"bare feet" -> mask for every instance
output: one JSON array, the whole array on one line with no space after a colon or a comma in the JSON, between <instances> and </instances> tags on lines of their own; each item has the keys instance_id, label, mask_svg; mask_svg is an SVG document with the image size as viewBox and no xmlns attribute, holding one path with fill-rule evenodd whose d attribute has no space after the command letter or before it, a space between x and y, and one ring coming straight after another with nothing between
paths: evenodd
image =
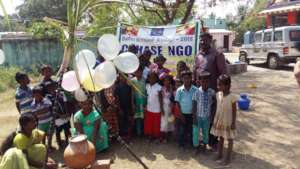
<instances>
[{"instance_id":1,"label":"bare feet","mask_svg":"<svg viewBox=\"0 0 300 169\"><path fill-rule=\"evenodd\" d=\"M221 162L221 161L223 157L219 155L215 158L214 162L215 161L217 162Z\"/></svg>"},{"instance_id":2,"label":"bare feet","mask_svg":"<svg viewBox=\"0 0 300 169\"><path fill-rule=\"evenodd\" d=\"M222 165L225 166L229 165L231 163L231 159L230 158L226 158L223 162Z\"/></svg>"}]
</instances>

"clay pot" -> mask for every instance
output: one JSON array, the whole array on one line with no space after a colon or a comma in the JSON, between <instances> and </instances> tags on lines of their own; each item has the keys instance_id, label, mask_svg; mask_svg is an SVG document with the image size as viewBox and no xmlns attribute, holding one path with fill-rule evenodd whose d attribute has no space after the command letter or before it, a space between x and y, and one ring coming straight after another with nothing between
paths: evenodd
<instances>
[{"instance_id":1,"label":"clay pot","mask_svg":"<svg viewBox=\"0 0 300 169\"><path fill-rule=\"evenodd\" d=\"M86 136L84 135L79 135L77 136L71 137L69 141L69 145L67 147L64 152L64 160L66 165L71 168L76 169L82 169L92 164L95 160L96 153L94 145L90 142L88 141Z\"/></svg>"}]
</instances>

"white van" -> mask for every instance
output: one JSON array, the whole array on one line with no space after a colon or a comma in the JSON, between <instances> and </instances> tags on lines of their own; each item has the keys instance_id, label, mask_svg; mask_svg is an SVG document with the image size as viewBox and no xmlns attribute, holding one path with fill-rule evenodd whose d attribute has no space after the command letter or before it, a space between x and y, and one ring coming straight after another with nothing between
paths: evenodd
<instances>
[{"instance_id":1,"label":"white van","mask_svg":"<svg viewBox=\"0 0 300 169\"><path fill-rule=\"evenodd\" d=\"M253 39L247 44L243 44L241 49L239 58L240 60L249 64L251 60L261 60L266 61L269 68L273 69L277 69L280 65L290 63L296 62L297 58L300 57L300 26L287 26L283 27L279 27L274 29L270 29L262 30L258 31L253 34L249 33L244 36L253 36L247 39Z\"/></svg>"}]
</instances>

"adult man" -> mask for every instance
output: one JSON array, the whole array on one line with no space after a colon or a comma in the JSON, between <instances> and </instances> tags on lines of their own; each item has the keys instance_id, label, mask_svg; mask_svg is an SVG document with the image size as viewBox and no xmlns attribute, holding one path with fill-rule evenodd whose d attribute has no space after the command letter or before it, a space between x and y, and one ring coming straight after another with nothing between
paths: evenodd
<instances>
[{"instance_id":1,"label":"adult man","mask_svg":"<svg viewBox=\"0 0 300 169\"><path fill-rule=\"evenodd\" d=\"M211 79L209 84L209 88L211 88L217 91L217 78L222 74L226 74L227 72L226 63L225 58L223 54L218 52L215 48L211 47L212 40L212 36L208 33L204 33L199 37L201 38L200 43L200 51L198 55L197 55L195 59L194 70L194 79L198 79L195 77L198 77L200 73L204 71L208 71L211 75Z\"/></svg>"},{"instance_id":2,"label":"adult man","mask_svg":"<svg viewBox=\"0 0 300 169\"><path fill-rule=\"evenodd\" d=\"M217 80L220 75L228 73L227 72L226 61L224 56L223 54L218 52L215 48L211 47L212 41L212 36L208 33L203 33L200 37L200 51L198 55L197 55L195 59L194 70L194 80L198 79L199 75L203 72L206 71L210 73L209 89L210 87L216 91L217 91ZM217 138L210 134L209 139L209 145L214 148L216 148L217 144ZM214 117L216 109L216 105L215 103L212 107L211 114L211 119L210 123L212 124Z\"/></svg>"}]
</instances>

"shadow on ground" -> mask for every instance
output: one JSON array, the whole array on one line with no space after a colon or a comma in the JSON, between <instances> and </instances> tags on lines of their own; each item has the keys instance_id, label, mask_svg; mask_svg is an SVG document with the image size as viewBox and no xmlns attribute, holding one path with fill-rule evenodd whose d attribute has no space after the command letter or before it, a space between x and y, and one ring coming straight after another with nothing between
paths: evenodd
<instances>
[{"instance_id":1,"label":"shadow on ground","mask_svg":"<svg viewBox=\"0 0 300 169\"><path fill-rule=\"evenodd\" d=\"M193 163L194 168L227 168L229 167L223 167L219 164L213 161L217 153L211 152L205 152L205 154L201 153L195 156L194 150L191 148L184 151L178 149L176 143L172 142L173 143L164 144L148 143L146 139L135 139L132 144L131 147L134 152L136 152L137 156L141 158L150 169L162 169L189 168L190 163ZM98 154L96 159L105 159L109 158L115 160L115 162L112 166L113 169L122 169L126 168L126 164L122 164L122 161L129 161L135 164L130 167L137 166L134 168L142 168L136 160L128 153L126 149L116 142L107 152ZM243 169L241 168L269 169L273 169L277 167L270 163L247 154L243 154L235 152L233 156L233 161L230 168ZM56 160L62 162L63 156L62 157L63 151L58 151L50 155ZM196 167L195 163L200 164Z\"/></svg>"}]
</instances>

